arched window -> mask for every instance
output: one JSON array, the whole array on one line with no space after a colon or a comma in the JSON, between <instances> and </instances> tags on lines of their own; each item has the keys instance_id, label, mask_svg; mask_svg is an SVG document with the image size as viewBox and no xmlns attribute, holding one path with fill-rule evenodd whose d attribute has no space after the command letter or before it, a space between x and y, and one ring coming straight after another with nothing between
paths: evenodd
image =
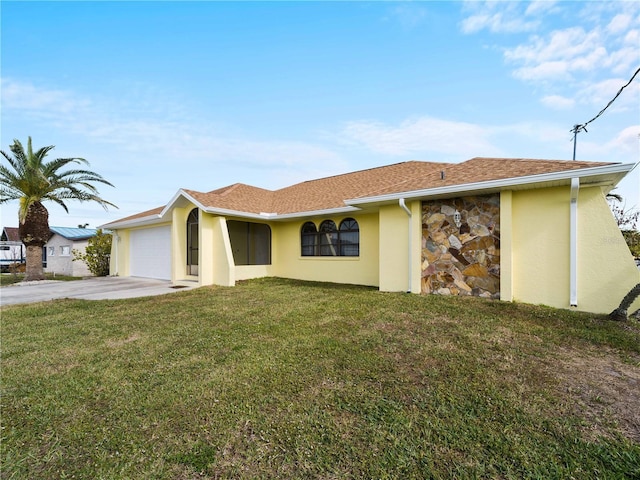
<instances>
[{"instance_id":1,"label":"arched window","mask_svg":"<svg viewBox=\"0 0 640 480\"><path fill-rule=\"evenodd\" d=\"M359 256L359 226L357 221L352 218L346 218L340 222L339 230L333 220L326 220L321 223L318 230L313 222L307 222L303 224L301 231L301 252L302 256Z\"/></svg>"},{"instance_id":2,"label":"arched window","mask_svg":"<svg viewBox=\"0 0 640 480\"><path fill-rule=\"evenodd\" d=\"M331 220L325 220L320 225L318 236L319 256L339 256L338 243L338 231L335 223Z\"/></svg>"},{"instance_id":3,"label":"arched window","mask_svg":"<svg viewBox=\"0 0 640 480\"><path fill-rule=\"evenodd\" d=\"M356 220L352 218L347 218L340 223L339 234L340 256L359 256L359 226Z\"/></svg>"},{"instance_id":4,"label":"arched window","mask_svg":"<svg viewBox=\"0 0 640 480\"><path fill-rule=\"evenodd\" d=\"M187 232L187 275L198 275L198 262L199 240L198 232L199 218L199 212L197 208L194 208L189 214L186 224Z\"/></svg>"},{"instance_id":5,"label":"arched window","mask_svg":"<svg viewBox=\"0 0 640 480\"><path fill-rule=\"evenodd\" d=\"M317 255L317 251L316 247L317 243L317 230L315 224L312 222L306 222L303 226L301 232L301 252L302 256L313 256Z\"/></svg>"}]
</instances>

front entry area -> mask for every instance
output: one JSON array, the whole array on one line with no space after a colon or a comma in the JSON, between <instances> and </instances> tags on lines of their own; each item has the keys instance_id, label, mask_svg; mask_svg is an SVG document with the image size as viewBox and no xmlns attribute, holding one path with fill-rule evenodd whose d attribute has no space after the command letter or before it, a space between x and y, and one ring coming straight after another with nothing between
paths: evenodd
<instances>
[{"instance_id":1,"label":"front entry area","mask_svg":"<svg viewBox=\"0 0 640 480\"><path fill-rule=\"evenodd\" d=\"M188 217L186 226L187 250L186 259L187 257L187 275L194 276L198 276L199 272L199 235L198 231L199 227L199 210L195 207L190 213Z\"/></svg>"}]
</instances>

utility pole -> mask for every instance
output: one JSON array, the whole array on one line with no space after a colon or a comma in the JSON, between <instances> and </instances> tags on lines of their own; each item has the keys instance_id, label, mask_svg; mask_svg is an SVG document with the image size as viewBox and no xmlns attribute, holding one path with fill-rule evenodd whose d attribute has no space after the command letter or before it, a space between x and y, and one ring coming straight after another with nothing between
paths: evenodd
<instances>
[{"instance_id":1,"label":"utility pole","mask_svg":"<svg viewBox=\"0 0 640 480\"><path fill-rule=\"evenodd\" d=\"M582 130L586 131L587 133L586 127L583 125L578 125L576 124L571 131L574 135L573 140L574 145L573 148L573 159L575 162L576 158L576 154L577 134Z\"/></svg>"}]
</instances>

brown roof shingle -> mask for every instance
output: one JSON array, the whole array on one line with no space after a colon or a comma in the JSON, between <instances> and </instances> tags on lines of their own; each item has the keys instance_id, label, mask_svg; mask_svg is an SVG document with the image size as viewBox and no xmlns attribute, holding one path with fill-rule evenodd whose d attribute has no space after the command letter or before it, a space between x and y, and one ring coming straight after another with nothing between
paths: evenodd
<instances>
[{"instance_id":1,"label":"brown roof shingle","mask_svg":"<svg viewBox=\"0 0 640 480\"><path fill-rule=\"evenodd\" d=\"M119 219L115 222L111 222L107 224L103 226L108 228L111 223L131 221L132 220L141 219L148 216L159 215L166 206L160 206L162 207L157 207L153 209L142 212L129 216Z\"/></svg>"},{"instance_id":2,"label":"brown roof shingle","mask_svg":"<svg viewBox=\"0 0 640 480\"><path fill-rule=\"evenodd\" d=\"M477 157L459 164L413 161L405 162L307 181L273 191L238 183L207 192L182 190L204 207L256 214L264 213L283 214L299 213L345 207L345 199L352 199L450 186L468 184L611 165L607 162L594 162L524 159L484 158ZM164 206L121 219L117 222L128 221L160 213Z\"/></svg>"},{"instance_id":3,"label":"brown roof shingle","mask_svg":"<svg viewBox=\"0 0 640 480\"><path fill-rule=\"evenodd\" d=\"M4 232L3 238L6 234L6 241L13 242L20 242L19 228L15 227L5 227L3 228Z\"/></svg>"},{"instance_id":4,"label":"brown roof shingle","mask_svg":"<svg viewBox=\"0 0 640 480\"><path fill-rule=\"evenodd\" d=\"M424 176L406 177L402 183L388 186L374 192L370 192L365 196L373 196L457 185L461 185L550 173L611 165L611 163L601 162L568 161L552 160L522 159L491 158L477 157L458 164L444 164L443 168ZM445 175L442 180L442 171Z\"/></svg>"}]
</instances>

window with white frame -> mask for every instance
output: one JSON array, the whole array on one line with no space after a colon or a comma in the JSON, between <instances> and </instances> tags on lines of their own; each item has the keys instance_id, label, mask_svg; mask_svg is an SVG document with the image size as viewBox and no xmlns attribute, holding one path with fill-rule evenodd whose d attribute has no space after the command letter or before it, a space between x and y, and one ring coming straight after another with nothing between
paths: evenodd
<instances>
[{"instance_id":1,"label":"window with white frame","mask_svg":"<svg viewBox=\"0 0 640 480\"><path fill-rule=\"evenodd\" d=\"M55 247L53 246L49 246L47 249L47 255L50 256L55 256Z\"/></svg>"},{"instance_id":2,"label":"window with white frame","mask_svg":"<svg viewBox=\"0 0 640 480\"><path fill-rule=\"evenodd\" d=\"M71 251L70 246L66 245L62 245L64 246L60 246L60 255L63 256L70 256Z\"/></svg>"}]
</instances>

